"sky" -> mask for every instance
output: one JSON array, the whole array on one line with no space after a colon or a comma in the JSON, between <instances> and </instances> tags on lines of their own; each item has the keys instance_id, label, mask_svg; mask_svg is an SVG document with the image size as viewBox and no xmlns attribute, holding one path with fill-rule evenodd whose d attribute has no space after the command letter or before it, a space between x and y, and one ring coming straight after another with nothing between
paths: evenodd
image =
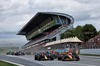
<instances>
[{"instance_id":1,"label":"sky","mask_svg":"<svg viewBox=\"0 0 100 66\"><path fill-rule=\"evenodd\" d=\"M25 37L20 35L16 35L16 34L30 19L38 12L58 12L68 14L72 16L73 16L74 20L75 20L74 23L74 27L78 26L76 25L80 25L82 26L86 24L91 24L95 26L98 32L100 29L100 0L0 0L0 47L3 46L3 47L8 46L6 47L11 46L13 46L11 47L16 46L20 47L22 46L28 42Z\"/></svg>"}]
</instances>

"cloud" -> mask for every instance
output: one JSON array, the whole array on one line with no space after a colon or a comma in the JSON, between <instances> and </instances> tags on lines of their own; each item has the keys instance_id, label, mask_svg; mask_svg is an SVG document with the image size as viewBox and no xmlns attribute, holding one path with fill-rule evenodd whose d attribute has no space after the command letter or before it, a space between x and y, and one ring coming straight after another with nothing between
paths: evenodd
<instances>
[{"instance_id":1,"label":"cloud","mask_svg":"<svg viewBox=\"0 0 100 66\"><path fill-rule=\"evenodd\" d=\"M0 47L12 47L10 46L14 47L13 46L17 47L15 46L20 47L27 43L27 42L25 38L26 37L22 37L20 38L11 38L7 39L9 38L4 39L0 39ZM12 44L14 45L11 45Z\"/></svg>"},{"instance_id":2,"label":"cloud","mask_svg":"<svg viewBox=\"0 0 100 66\"><path fill-rule=\"evenodd\" d=\"M75 22L74 27L76 27L78 25L84 26L86 24L92 24L95 28L96 26L97 31L100 30L100 19L91 19L91 20L79 21ZM78 24L77 25L77 23L78 23Z\"/></svg>"},{"instance_id":3,"label":"cloud","mask_svg":"<svg viewBox=\"0 0 100 66\"><path fill-rule=\"evenodd\" d=\"M0 0L0 40L4 40L8 40L10 38L11 40L9 41L13 40L11 39L12 37L15 42L17 42L14 40L22 39L23 37L21 36L17 36L16 34L30 19L38 12L59 12L68 14L74 17L75 21L74 23L74 27L76 27L78 25L82 25L82 26L88 23L88 24L92 24L97 28L95 29L100 30L100 25L99 27L100 23L100 9L99 11L100 7L99 8L100 4L100 1L98 0L90 0L92 1L86 0L51 0L53 1L49 0ZM19 42L21 45L26 43L25 42L27 41L24 36L24 38L23 41L24 42ZM2 42L0 41L0 42L1 44Z\"/></svg>"},{"instance_id":4,"label":"cloud","mask_svg":"<svg viewBox=\"0 0 100 66\"><path fill-rule=\"evenodd\" d=\"M0 24L0 28L3 30L0 30L0 32L5 31L14 31L14 32L19 30L20 29L32 18L33 14L22 14L24 15L19 15L7 16L3 17L5 16L1 16Z\"/></svg>"}]
</instances>

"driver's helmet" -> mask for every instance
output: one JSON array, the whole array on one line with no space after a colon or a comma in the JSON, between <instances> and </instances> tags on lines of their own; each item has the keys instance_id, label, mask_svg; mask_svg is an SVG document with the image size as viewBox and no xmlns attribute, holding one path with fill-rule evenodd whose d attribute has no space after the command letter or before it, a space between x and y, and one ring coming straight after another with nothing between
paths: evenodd
<instances>
[{"instance_id":1,"label":"driver's helmet","mask_svg":"<svg viewBox=\"0 0 100 66\"><path fill-rule=\"evenodd\" d=\"M42 56L43 55L46 53L42 52Z\"/></svg>"},{"instance_id":2,"label":"driver's helmet","mask_svg":"<svg viewBox=\"0 0 100 66\"><path fill-rule=\"evenodd\" d=\"M69 49L69 52L71 52L71 49Z\"/></svg>"},{"instance_id":3,"label":"driver's helmet","mask_svg":"<svg viewBox=\"0 0 100 66\"><path fill-rule=\"evenodd\" d=\"M72 53L70 49L68 53L70 55L72 55Z\"/></svg>"}]
</instances>

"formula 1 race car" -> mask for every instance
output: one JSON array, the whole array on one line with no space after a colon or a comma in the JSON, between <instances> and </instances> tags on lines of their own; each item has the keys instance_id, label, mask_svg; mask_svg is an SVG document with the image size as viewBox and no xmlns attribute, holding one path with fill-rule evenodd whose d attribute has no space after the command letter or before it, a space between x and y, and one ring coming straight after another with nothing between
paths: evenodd
<instances>
[{"instance_id":1,"label":"formula 1 race car","mask_svg":"<svg viewBox=\"0 0 100 66\"><path fill-rule=\"evenodd\" d=\"M16 56L21 55L25 55L25 53L20 51L16 52L15 53Z\"/></svg>"},{"instance_id":2,"label":"formula 1 race car","mask_svg":"<svg viewBox=\"0 0 100 66\"><path fill-rule=\"evenodd\" d=\"M41 53L37 53L34 57L35 60L54 60L54 59L53 55L49 53L43 53L45 52Z\"/></svg>"},{"instance_id":3,"label":"formula 1 race car","mask_svg":"<svg viewBox=\"0 0 100 66\"><path fill-rule=\"evenodd\" d=\"M55 53L54 55L53 53L54 58L57 59L59 57L60 53L56 52Z\"/></svg>"},{"instance_id":4,"label":"formula 1 race car","mask_svg":"<svg viewBox=\"0 0 100 66\"><path fill-rule=\"evenodd\" d=\"M73 54L71 55L65 53L63 53L59 55L58 60L67 61L79 61L80 60L79 56L75 53L71 53Z\"/></svg>"},{"instance_id":5,"label":"formula 1 race car","mask_svg":"<svg viewBox=\"0 0 100 66\"><path fill-rule=\"evenodd\" d=\"M9 51L8 53L7 51L7 55L14 55L14 52Z\"/></svg>"},{"instance_id":6,"label":"formula 1 race car","mask_svg":"<svg viewBox=\"0 0 100 66\"><path fill-rule=\"evenodd\" d=\"M17 55L15 56L21 55L25 55L25 53L21 51L14 52L10 51L6 53L8 54L6 55Z\"/></svg>"}]
</instances>

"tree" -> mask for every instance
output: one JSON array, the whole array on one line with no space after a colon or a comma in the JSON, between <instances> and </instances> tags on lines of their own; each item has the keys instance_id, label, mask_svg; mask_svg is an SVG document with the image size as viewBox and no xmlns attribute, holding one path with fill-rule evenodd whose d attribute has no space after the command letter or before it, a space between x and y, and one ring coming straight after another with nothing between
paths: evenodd
<instances>
[{"instance_id":1,"label":"tree","mask_svg":"<svg viewBox=\"0 0 100 66\"><path fill-rule=\"evenodd\" d=\"M73 37L75 37L75 29L69 30L70 29L67 30L63 33L61 35L61 39Z\"/></svg>"},{"instance_id":2,"label":"tree","mask_svg":"<svg viewBox=\"0 0 100 66\"><path fill-rule=\"evenodd\" d=\"M98 33L95 27L91 24L87 24L83 26L78 26L75 28L71 30L69 30L69 29L65 31L65 32L61 34L61 39L73 37L77 36L79 39L85 42L86 42L90 39L92 38L99 33L100 35L100 30Z\"/></svg>"},{"instance_id":3,"label":"tree","mask_svg":"<svg viewBox=\"0 0 100 66\"><path fill-rule=\"evenodd\" d=\"M83 30L84 42L85 42L92 38L96 35L97 35L97 31L95 27L91 24L87 24L83 26Z\"/></svg>"},{"instance_id":4,"label":"tree","mask_svg":"<svg viewBox=\"0 0 100 66\"><path fill-rule=\"evenodd\" d=\"M99 29L98 34L100 34L100 30Z\"/></svg>"},{"instance_id":5,"label":"tree","mask_svg":"<svg viewBox=\"0 0 100 66\"><path fill-rule=\"evenodd\" d=\"M77 26L75 30L76 35L80 40L84 41L83 32L83 27L81 26Z\"/></svg>"}]
</instances>

